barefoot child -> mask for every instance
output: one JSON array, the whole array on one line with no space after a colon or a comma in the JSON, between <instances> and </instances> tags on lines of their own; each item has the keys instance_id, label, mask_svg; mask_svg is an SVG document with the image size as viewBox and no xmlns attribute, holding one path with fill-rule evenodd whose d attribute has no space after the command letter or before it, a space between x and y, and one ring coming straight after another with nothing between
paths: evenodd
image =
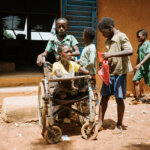
<instances>
[{"instance_id":1,"label":"barefoot child","mask_svg":"<svg viewBox=\"0 0 150 150\"><path fill-rule=\"evenodd\" d=\"M74 52L72 52L72 56L79 56L80 54L79 50L77 45L78 43L76 39L73 35L70 35L66 34L67 29L68 25L68 20L64 18L59 18L58 20L57 18L56 24L56 28L57 34L52 36L48 42L46 48L44 52L38 55L37 60L37 65L40 66L42 65L42 56L47 57L49 53L53 52L53 50L57 61L58 59L59 61L59 56L57 52L58 46L61 45L66 44L70 46L70 47L74 49Z\"/></svg>"},{"instance_id":2,"label":"barefoot child","mask_svg":"<svg viewBox=\"0 0 150 150\"><path fill-rule=\"evenodd\" d=\"M139 43L140 43L138 47L138 52L137 50L138 56L137 63L134 69L135 69L136 72L133 79L135 90L136 97L135 101L131 102L134 104L138 104L141 103L140 98L141 100L140 95L141 97L140 93L140 89L139 84L142 78L144 78L145 84L148 84L146 85L150 86L150 43L147 39L147 35L148 35L147 31L143 29L142 29L137 32L137 38Z\"/></svg>"},{"instance_id":3,"label":"barefoot child","mask_svg":"<svg viewBox=\"0 0 150 150\"><path fill-rule=\"evenodd\" d=\"M122 124L124 113L125 107L124 100L126 97L126 77L128 72L132 71L131 61L130 63L129 55L132 55L132 47L127 36L123 33L116 29L115 26L113 19L108 17L105 17L99 22L98 27L103 36L107 39L105 43L107 51L103 55L103 59L108 59L109 63L110 81L108 86L104 82L101 89L101 91L102 99L99 108L99 123L96 129L100 129L107 107L110 96L113 95L115 96L117 105L117 111L118 117L117 124L115 129L120 132L122 128Z\"/></svg>"}]
</instances>

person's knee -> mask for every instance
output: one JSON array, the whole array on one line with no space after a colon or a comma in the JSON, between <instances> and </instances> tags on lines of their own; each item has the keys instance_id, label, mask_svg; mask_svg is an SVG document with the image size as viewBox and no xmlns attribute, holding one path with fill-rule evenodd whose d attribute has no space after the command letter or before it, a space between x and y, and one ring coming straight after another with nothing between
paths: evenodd
<instances>
[{"instance_id":1,"label":"person's knee","mask_svg":"<svg viewBox=\"0 0 150 150\"><path fill-rule=\"evenodd\" d=\"M109 96L102 96L101 102L100 105L107 104L109 99Z\"/></svg>"},{"instance_id":2,"label":"person's knee","mask_svg":"<svg viewBox=\"0 0 150 150\"><path fill-rule=\"evenodd\" d=\"M123 99L118 98L119 99L116 99L117 106L118 105L124 105L124 103Z\"/></svg>"}]
</instances>

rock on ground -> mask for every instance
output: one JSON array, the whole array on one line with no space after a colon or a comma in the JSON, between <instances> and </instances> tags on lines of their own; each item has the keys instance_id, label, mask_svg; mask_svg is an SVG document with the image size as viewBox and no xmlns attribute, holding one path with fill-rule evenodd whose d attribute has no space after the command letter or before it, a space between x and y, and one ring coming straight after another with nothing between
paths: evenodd
<instances>
[{"instance_id":1,"label":"rock on ground","mask_svg":"<svg viewBox=\"0 0 150 150\"><path fill-rule=\"evenodd\" d=\"M6 122L24 122L34 120L38 120L38 107L37 96L19 96L17 97L7 97L3 99L2 108L2 119Z\"/></svg>"}]
</instances>

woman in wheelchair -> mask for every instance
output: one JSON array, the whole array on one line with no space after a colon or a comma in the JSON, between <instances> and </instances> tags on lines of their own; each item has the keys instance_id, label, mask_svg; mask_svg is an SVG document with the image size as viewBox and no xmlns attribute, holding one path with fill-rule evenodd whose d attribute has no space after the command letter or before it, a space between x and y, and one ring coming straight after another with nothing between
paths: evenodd
<instances>
[{"instance_id":1,"label":"woman in wheelchair","mask_svg":"<svg viewBox=\"0 0 150 150\"><path fill-rule=\"evenodd\" d=\"M43 66L44 72L44 78L40 83L38 93L39 115L39 123L42 127L42 131L41 133L44 137L47 143L51 144L59 142L61 140L62 132L61 128L64 129L66 128L66 123L69 124L70 130L73 122L75 123L75 125L79 124L82 126L81 131L83 138L88 139L92 139L90 140L96 139L98 132L95 128L96 123L95 122L96 108L95 110L96 103L91 85L91 76L89 75L89 71L81 67L77 62L71 61L72 53L72 49L67 45L63 45L58 47L58 53L60 57L60 61L54 63L50 70L50 74L46 73L46 62ZM81 73L86 75L80 76L75 77L75 73ZM85 82L79 82L85 78L87 87L85 86ZM80 89L85 88L88 90L84 92ZM51 83L57 83L55 85Z\"/></svg>"},{"instance_id":2,"label":"woman in wheelchair","mask_svg":"<svg viewBox=\"0 0 150 150\"><path fill-rule=\"evenodd\" d=\"M88 73L89 75L89 71L81 67L80 65L73 61L71 61L72 55L72 50L70 46L66 45L62 45L58 47L58 53L61 59L60 60L60 61L54 63L53 66L52 71L53 79L60 78L67 78L74 77L75 75L75 73L80 72L87 75ZM78 90L74 87L73 88L72 84L73 86L72 81L67 81L60 82L56 84L53 94L54 97L60 99L66 99L67 97L71 97L77 95Z\"/></svg>"}]
</instances>

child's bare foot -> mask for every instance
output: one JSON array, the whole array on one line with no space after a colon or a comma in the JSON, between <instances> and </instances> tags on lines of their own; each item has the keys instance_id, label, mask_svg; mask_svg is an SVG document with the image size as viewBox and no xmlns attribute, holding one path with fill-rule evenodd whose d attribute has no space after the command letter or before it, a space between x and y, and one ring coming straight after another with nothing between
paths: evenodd
<instances>
[{"instance_id":1,"label":"child's bare foot","mask_svg":"<svg viewBox=\"0 0 150 150\"><path fill-rule=\"evenodd\" d=\"M130 103L129 104L133 105L142 104L142 101L138 100L134 100Z\"/></svg>"},{"instance_id":2,"label":"child's bare foot","mask_svg":"<svg viewBox=\"0 0 150 150\"><path fill-rule=\"evenodd\" d=\"M122 133L122 126L120 125L116 125L115 130L114 128L113 134L118 134Z\"/></svg>"}]
</instances>

